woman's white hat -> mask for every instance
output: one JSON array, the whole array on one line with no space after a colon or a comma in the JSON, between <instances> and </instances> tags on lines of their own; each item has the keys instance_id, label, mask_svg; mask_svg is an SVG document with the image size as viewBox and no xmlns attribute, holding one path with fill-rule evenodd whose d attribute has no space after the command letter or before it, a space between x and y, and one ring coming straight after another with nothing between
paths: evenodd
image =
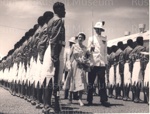
<instances>
[{"instance_id":1,"label":"woman's white hat","mask_svg":"<svg viewBox=\"0 0 150 114\"><path fill-rule=\"evenodd\" d=\"M74 43L76 43L76 38L75 37L71 37L69 40L69 42Z\"/></svg>"}]
</instances>

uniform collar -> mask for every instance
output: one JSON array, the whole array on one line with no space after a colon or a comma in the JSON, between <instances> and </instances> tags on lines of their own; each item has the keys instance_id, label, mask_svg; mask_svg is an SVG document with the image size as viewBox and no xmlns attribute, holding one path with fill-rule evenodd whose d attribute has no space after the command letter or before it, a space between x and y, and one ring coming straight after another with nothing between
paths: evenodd
<instances>
[{"instance_id":1,"label":"uniform collar","mask_svg":"<svg viewBox=\"0 0 150 114\"><path fill-rule=\"evenodd\" d=\"M126 49L133 49L129 46L128 45Z\"/></svg>"},{"instance_id":2,"label":"uniform collar","mask_svg":"<svg viewBox=\"0 0 150 114\"><path fill-rule=\"evenodd\" d=\"M60 16L59 18L57 14L54 14L54 18L57 19L61 19Z\"/></svg>"},{"instance_id":3,"label":"uniform collar","mask_svg":"<svg viewBox=\"0 0 150 114\"><path fill-rule=\"evenodd\" d=\"M96 33L95 37L99 40L106 41L106 38L104 36L98 35Z\"/></svg>"}]
</instances>

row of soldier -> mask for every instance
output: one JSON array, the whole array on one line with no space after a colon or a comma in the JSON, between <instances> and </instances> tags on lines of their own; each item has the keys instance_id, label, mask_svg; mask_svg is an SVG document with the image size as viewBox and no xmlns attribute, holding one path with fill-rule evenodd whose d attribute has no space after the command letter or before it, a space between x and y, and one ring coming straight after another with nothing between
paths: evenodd
<instances>
[{"instance_id":1,"label":"row of soldier","mask_svg":"<svg viewBox=\"0 0 150 114\"><path fill-rule=\"evenodd\" d=\"M140 36L138 38L137 36L136 42L132 42L134 41L131 39L128 40L126 46L121 42L118 42L117 46L113 45L112 47L108 48L108 58L107 75L108 95L111 99L113 97L116 99L121 99L126 100L124 101L130 100L134 101L136 103L141 102L140 95L141 90L143 90L144 94L144 102L150 103L149 102L149 58L149 52L148 48L144 47L143 44L143 38L144 37ZM130 89L132 92L132 100L129 96ZM113 95L113 90L115 90L115 95ZM121 96L121 92L122 90L122 94Z\"/></svg>"},{"instance_id":2,"label":"row of soldier","mask_svg":"<svg viewBox=\"0 0 150 114\"><path fill-rule=\"evenodd\" d=\"M11 92L12 95L21 97L29 101L34 105L36 104L36 108L43 108L43 112L51 109L51 111L60 111L59 98L58 76L59 74L57 73L59 69L59 58L58 58L61 51L64 47L65 35L64 21L63 19L65 16L65 7L63 3L57 2L53 5L53 8L55 15L50 11L45 12L43 15L38 18L37 23L39 24L34 25L34 27L27 32L25 34L21 39L21 40L14 45L14 49L10 50L7 55L0 61L0 78L1 84L6 86L4 87L6 87L10 88ZM52 93L53 93L55 100L54 109L52 109L51 104ZM54 75L55 79L52 79L52 75ZM54 66L55 68L55 73L54 70ZM48 71L51 70L51 72Z\"/></svg>"},{"instance_id":3,"label":"row of soldier","mask_svg":"<svg viewBox=\"0 0 150 114\"><path fill-rule=\"evenodd\" d=\"M63 19L59 17L64 17L65 13L65 9L62 3L54 4L54 5L54 13L60 16L55 18L56 22L51 25L51 21L54 20L52 12L44 12L43 16L39 17L38 22L33 28L29 30L21 40L17 43L15 45L13 50L9 51L8 55L3 58L0 62L0 80L3 85L10 88L12 95L16 95L26 99L38 108L44 107L44 111L51 110L51 104L52 90L55 98L55 111L60 111L59 100L59 84L58 80L59 76L57 75L62 74L59 68L61 65L58 60L59 55L58 54L63 46L64 47L64 37L65 32ZM115 89L115 99L123 97L124 100L129 100L129 92L132 88L133 98L134 102L139 102L139 97L141 88L144 84L144 91L145 101L149 102L149 89L148 70L149 54L147 50L143 46L143 37L138 37L136 41L137 46L134 49L132 40L128 40L126 50L122 42L118 42L118 46L113 46L110 48L108 48L108 53L107 76L107 82L109 93L109 97L113 97L113 89ZM54 71L51 67L50 59L50 55L54 55L52 59L54 63L55 69L55 73L51 72L50 74L49 70ZM100 27L101 23L97 23L94 28L98 34L98 30L104 30ZM92 99L91 96L93 90L89 90L88 96L90 96L88 99L90 104L92 104L93 97ZM107 101L107 96L106 98L105 90L101 90L101 97L104 97L105 101ZM102 39L101 44L106 45L106 39L102 37L101 38L99 33L97 36ZM54 80L51 81L52 75L56 75ZM92 72L98 72L95 68ZM101 80L105 80L101 75ZM49 42L51 43L51 47L49 47ZM89 77L92 76L92 74L89 74ZM96 63L94 68L98 65ZM98 62L102 65L101 61ZM50 27L54 25L54 28ZM51 49L52 52L48 51ZM102 70L105 71L104 67ZM122 91L122 97L121 94L121 90Z\"/></svg>"}]
</instances>

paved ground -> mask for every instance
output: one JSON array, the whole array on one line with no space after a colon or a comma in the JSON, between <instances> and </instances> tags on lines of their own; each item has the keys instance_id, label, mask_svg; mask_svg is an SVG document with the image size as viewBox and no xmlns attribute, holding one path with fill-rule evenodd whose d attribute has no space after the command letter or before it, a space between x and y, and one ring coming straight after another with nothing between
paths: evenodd
<instances>
[{"instance_id":1,"label":"paved ground","mask_svg":"<svg viewBox=\"0 0 150 114\"><path fill-rule=\"evenodd\" d=\"M102 106L99 102L99 97L95 96L94 99L94 105L89 107L90 106L86 106L87 102L86 101L86 95L83 96L83 101L85 104L85 106L81 107L79 106L77 101L73 101L73 105L72 103L71 105L67 104L68 101L61 98L61 102L62 110L63 110L62 114L70 114L71 111L74 114L82 114L99 113L148 113L149 111L149 107L147 104L143 103L134 103L130 101L125 101L112 99L109 99L110 105L110 107L106 107ZM0 114L40 114L42 113L41 109L37 109L28 102L23 99L19 98L15 96L13 96L6 90L0 87ZM142 93L141 95L141 99L143 97ZM62 91L61 94L63 93Z\"/></svg>"}]
</instances>

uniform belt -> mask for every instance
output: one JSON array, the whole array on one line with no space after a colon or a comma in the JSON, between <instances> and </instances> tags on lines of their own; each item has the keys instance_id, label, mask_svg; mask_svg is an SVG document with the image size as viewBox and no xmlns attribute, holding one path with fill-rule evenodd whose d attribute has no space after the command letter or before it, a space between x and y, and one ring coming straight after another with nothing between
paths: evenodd
<instances>
[{"instance_id":1,"label":"uniform belt","mask_svg":"<svg viewBox=\"0 0 150 114\"><path fill-rule=\"evenodd\" d=\"M65 41L64 41L60 41L57 43L61 44L64 48L66 43Z\"/></svg>"}]
</instances>

